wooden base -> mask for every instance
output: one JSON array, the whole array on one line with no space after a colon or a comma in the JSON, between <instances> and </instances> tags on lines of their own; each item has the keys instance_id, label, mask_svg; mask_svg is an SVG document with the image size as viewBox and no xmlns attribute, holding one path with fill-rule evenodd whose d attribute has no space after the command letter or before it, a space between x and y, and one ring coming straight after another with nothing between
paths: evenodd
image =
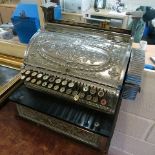
<instances>
[{"instance_id":1,"label":"wooden base","mask_svg":"<svg viewBox=\"0 0 155 155\"><path fill-rule=\"evenodd\" d=\"M93 147L105 151L103 152L108 152L105 150L109 149L107 147L107 141L108 141L106 137L102 136L99 135L85 130L74 125L68 123L64 121L62 121L53 117L51 117L47 115L36 111L27 107L20 105L17 104L17 108L20 116L27 119L39 124L40 124L48 128L61 134L63 134L67 136L77 140L81 142L89 145Z\"/></svg>"},{"instance_id":2,"label":"wooden base","mask_svg":"<svg viewBox=\"0 0 155 155\"><path fill-rule=\"evenodd\" d=\"M13 103L7 103L0 111L0 148L1 152L0 154L5 155L15 154L30 155L83 155L104 155L104 153L98 150L93 149L84 144L78 143L70 139L56 133L44 127L40 126L37 125L26 120L21 119L17 114L16 105Z\"/></svg>"}]
</instances>

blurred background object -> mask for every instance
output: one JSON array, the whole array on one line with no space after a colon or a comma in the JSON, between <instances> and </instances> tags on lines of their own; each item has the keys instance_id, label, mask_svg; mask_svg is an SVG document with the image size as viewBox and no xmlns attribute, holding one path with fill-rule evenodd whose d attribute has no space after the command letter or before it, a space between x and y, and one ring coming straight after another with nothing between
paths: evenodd
<instances>
[{"instance_id":1,"label":"blurred background object","mask_svg":"<svg viewBox=\"0 0 155 155\"><path fill-rule=\"evenodd\" d=\"M94 3L94 7L95 11L97 11L98 13L99 9L105 9L106 5L106 0L95 0Z\"/></svg>"},{"instance_id":2,"label":"blurred background object","mask_svg":"<svg viewBox=\"0 0 155 155\"><path fill-rule=\"evenodd\" d=\"M0 3L3 4L9 3L10 4L15 4L21 1L19 0L0 0Z\"/></svg>"},{"instance_id":3,"label":"blurred background object","mask_svg":"<svg viewBox=\"0 0 155 155\"><path fill-rule=\"evenodd\" d=\"M9 40L13 38L13 32L10 28L10 30L6 30L2 28L0 28L0 39L4 39Z\"/></svg>"},{"instance_id":4,"label":"blurred background object","mask_svg":"<svg viewBox=\"0 0 155 155\"><path fill-rule=\"evenodd\" d=\"M44 13L44 17L46 22L51 22L55 20L61 20L62 19L61 6L56 3L50 2L46 2L48 3L43 3L41 7L42 7Z\"/></svg>"},{"instance_id":5,"label":"blurred background object","mask_svg":"<svg viewBox=\"0 0 155 155\"><path fill-rule=\"evenodd\" d=\"M147 6L141 6L137 8L136 11L132 12L127 12L127 14L132 16L132 20L129 25L128 27L132 32L132 36L134 37L134 41L136 42L140 42L141 39L146 40L147 40L149 44L150 42L150 36L154 30L154 26L152 25L152 21L155 17L155 9L151 8L153 7Z\"/></svg>"},{"instance_id":6,"label":"blurred background object","mask_svg":"<svg viewBox=\"0 0 155 155\"><path fill-rule=\"evenodd\" d=\"M19 38L20 42L25 43L29 43L30 38L39 30L40 26L39 16L38 12L38 8L36 4L29 4L19 3L16 8L13 14L11 19L14 26L14 29L17 34Z\"/></svg>"},{"instance_id":7,"label":"blurred background object","mask_svg":"<svg viewBox=\"0 0 155 155\"><path fill-rule=\"evenodd\" d=\"M75 13L81 13L81 8L82 0L73 0L75 1L71 0L61 0L60 2L62 9L62 11L66 12Z\"/></svg>"},{"instance_id":8,"label":"blurred background object","mask_svg":"<svg viewBox=\"0 0 155 155\"><path fill-rule=\"evenodd\" d=\"M116 1L113 6L112 9L118 12L123 12L125 8L125 3L122 2L122 0L116 0Z\"/></svg>"}]
</instances>

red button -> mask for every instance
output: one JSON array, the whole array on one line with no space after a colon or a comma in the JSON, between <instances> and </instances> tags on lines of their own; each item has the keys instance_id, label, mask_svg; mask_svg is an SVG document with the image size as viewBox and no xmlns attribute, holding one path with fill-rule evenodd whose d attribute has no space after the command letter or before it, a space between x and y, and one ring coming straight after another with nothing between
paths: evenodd
<instances>
[{"instance_id":1,"label":"red button","mask_svg":"<svg viewBox=\"0 0 155 155\"><path fill-rule=\"evenodd\" d=\"M107 103L106 99L102 99L100 102L101 105L105 106Z\"/></svg>"}]
</instances>

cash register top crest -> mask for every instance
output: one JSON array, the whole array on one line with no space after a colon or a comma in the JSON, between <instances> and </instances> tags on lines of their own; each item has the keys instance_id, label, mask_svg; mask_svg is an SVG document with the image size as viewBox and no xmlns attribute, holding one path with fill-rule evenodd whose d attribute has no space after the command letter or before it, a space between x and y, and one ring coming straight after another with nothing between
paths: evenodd
<instances>
[{"instance_id":1,"label":"cash register top crest","mask_svg":"<svg viewBox=\"0 0 155 155\"><path fill-rule=\"evenodd\" d=\"M114 33L112 34L107 34L103 32L99 31L82 30L78 31L78 29L71 29L71 30L67 27L54 27L51 32L39 32L33 37L29 46L27 50L26 55L25 64L38 68L43 68L47 70L63 74L64 75L71 76L89 81L103 85L107 85L111 87L119 88L122 84L129 58L131 49L130 38L126 41L124 41L123 36L117 36L119 35Z\"/></svg>"}]
</instances>

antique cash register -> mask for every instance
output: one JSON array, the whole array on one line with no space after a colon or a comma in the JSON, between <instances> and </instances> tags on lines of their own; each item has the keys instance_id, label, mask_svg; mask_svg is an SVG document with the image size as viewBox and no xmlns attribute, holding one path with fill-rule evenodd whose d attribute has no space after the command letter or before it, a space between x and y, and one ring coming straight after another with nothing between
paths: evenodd
<instances>
[{"instance_id":1,"label":"antique cash register","mask_svg":"<svg viewBox=\"0 0 155 155\"><path fill-rule=\"evenodd\" d=\"M11 99L17 103L17 108L20 116L33 121L49 128L53 130L71 137L82 142L97 148L103 149L107 152L113 133L121 101L122 98L134 100L140 89L141 78L144 65L144 50L131 48L132 40L129 35L107 31L96 29L77 27L58 24L51 24L51 28L50 31L38 31L32 38L25 53L24 64L21 71L21 78L24 82L24 85L17 90L12 96Z\"/></svg>"}]
</instances>

